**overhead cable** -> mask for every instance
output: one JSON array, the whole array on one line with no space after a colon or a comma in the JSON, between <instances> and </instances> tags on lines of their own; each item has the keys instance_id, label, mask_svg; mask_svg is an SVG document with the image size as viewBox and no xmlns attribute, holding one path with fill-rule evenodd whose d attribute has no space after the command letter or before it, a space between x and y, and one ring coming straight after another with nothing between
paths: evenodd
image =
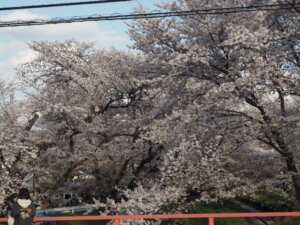
<instances>
[{"instance_id":1,"label":"overhead cable","mask_svg":"<svg viewBox=\"0 0 300 225\"><path fill-rule=\"evenodd\" d=\"M44 8L57 7L72 6L83 5L96 4L111 3L118 2L133 1L131 0L97 0L93 1L89 1L73 2L58 3L52 4L48 4L32 5L20 6L2 7L1 6L0 11L16 10L27 9Z\"/></svg>"},{"instance_id":2,"label":"overhead cable","mask_svg":"<svg viewBox=\"0 0 300 225\"><path fill-rule=\"evenodd\" d=\"M256 11L284 10L296 9L300 9L300 3L292 4L281 4L258 6L237 7L225 8L219 8L203 9L182 11L178 11L160 12L162 11L147 13L121 14L107 15L109 16L100 15L96 15L85 17L60 18L46 19L25 20L7 21L0 21L0 27L14 27L21 26L44 25L49 24L72 23L76 22L97 21L106 21L119 20L142 19L156 18L173 17L180 17L198 15L212 15L223 14L240 13L244 13Z\"/></svg>"}]
</instances>

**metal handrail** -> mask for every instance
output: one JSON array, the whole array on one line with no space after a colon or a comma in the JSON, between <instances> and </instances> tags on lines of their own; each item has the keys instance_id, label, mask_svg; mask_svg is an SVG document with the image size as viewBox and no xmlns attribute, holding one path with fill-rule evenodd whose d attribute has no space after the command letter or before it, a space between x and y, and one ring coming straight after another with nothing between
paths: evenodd
<instances>
[{"instance_id":1,"label":"metal handrail","mask_svg":"<svg viewBox=\"0 0 300 225\"><path fill-rule=\"evenodd\" d=\"M58 217L35 217L34 221L63 221L86 220L113 220L115 225L121 225L120 220L137 219L169 219L192 218L207 218L209 222L209 225L214 225L214 219L217 218L241 217L291 217L300 216L300 212L280 212L272 213L268 212L260 213L254 212L256 213L220 213L198 214L171 214L149 215L120 215L98 216L80 216ZM0 218L0 222L7 222L7 218Z\"/></svg>"},{"instance_id":2,"label":"metal handrail","mask_svg":"<svg viewBox=\"0 0 300 225\"><path fill-rule=\"evenodd\" d=\"M85 211L98 208L95 206L72 206L70 207L53 208L41 209L37 209L37 217L39 217L39 215L45 215L57 212L72 212Z\"/></svg>"}]
</instances>

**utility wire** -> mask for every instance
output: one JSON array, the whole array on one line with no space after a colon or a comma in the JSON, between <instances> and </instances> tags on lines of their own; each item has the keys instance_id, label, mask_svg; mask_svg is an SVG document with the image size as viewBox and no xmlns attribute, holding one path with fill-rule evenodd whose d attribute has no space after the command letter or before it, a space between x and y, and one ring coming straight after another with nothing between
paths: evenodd
<instances>
[{"instance_id":1,"label":"utility wire","mask_svg":"<svg viewBox=\"0 0 300 225\"><path fill-rule=\"evenodd\" d=\"M93 1L87 1L75 2L61 3L49 4L33 5L19 6L5 7L1 7L0 10L1 11L17 10L24 9L44 8L57 7L72 6L81 5L98 4L109 3L118 2L133 1L131 0L97 0Z\"/></svg>"},{"instance_id":2,"label":"utility wire","mask_svg":"<svg viewBox=\"0 0 300 225\"><path fill-rule=\"evenodd\" d=\"M91 1L71 2L60 3L50 4L30 5L23 6L19 6L3 7L0 8L0 11L16 10L25 9L46 8L55 7L57 7L71 6L82 5L95 4L112 3L117 2L134 1L132 0L93 0L95 1ZM286 3L284 4L280 4L260 5L256 5L240 7L235 7L219 8L215 8L215 10L219 10L220 9L224 10L228 9L244 9L257 8L266 7L264 8L283 6L292 6L296 5L300 3L292 3L288 4ZM200 11L210 11L214 9L212 9L204 9Z\"/></svg>"},{"instance_id":3,"label":"utility wire","mask_svg":"<svg viewBox=\"0 0 300 225\"><path fill-rule=\"evenodd\" d=\"M0 27L11 27L22 26L43 25L50 24L71 23L75 22L98 21L126 20L133 19L145 19L154 18L177 17L183 16L204 15L216 15L220 14L243 13L258 11L283 10L300 9L300 2L292 5L288 4L279 4L273 5L255 6L239 7L223 8L219 8L203 9L183 11L158 12L145 13L125 14L117 14L105 16L103 15L96 15L85 17L60 18L56 18L48 20L42 19L31 20L23 21L22 20L16 21L6 21L0 22Z\"/></svg>"}]
</instances>

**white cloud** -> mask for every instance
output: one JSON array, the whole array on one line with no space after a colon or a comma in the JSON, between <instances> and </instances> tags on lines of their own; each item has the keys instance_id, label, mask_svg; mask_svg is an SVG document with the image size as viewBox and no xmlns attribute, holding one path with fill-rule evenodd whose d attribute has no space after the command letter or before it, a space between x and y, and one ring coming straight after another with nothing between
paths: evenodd
<instances>
[{"instance_id":1,"label":"white cloud","mask_svg":"<svg viewBox=\"0 0 300 225\"><path fill-rule=\"evenodd\" d=\"M32 40L40 41L44 40L51 41L59 41L69 39L73 39L83 41L91 41L95 42L97 47L109 47L122 48L130 42L124 33L120 33L116 30L110 29L102 30L97 22L86 22L82 23L61 24L53 25L32 26L26 27L19 27L1 28L0 33L2 42L0 42L0 79L9 79L14 76L14 68L18 66L19 64L24 63L30 60L34 57L34 52L30 50L26 43ZM45 19L49 19L46 16L32 13L25 11L16 11L5 16L0 16L0 21L24 20Z\"/></svg>"},{"instance_id":2,"label":"white cloud","mask_svg":"<svg viewBox=\"0 0 300 225\"><path fill-rule=\"evenodd\" d=\"M22 20L26 20L43 19L47 19L47 17L42 15L34 14L27 11L24 11L18 10L4 16L0 16L1 21L7 21Z\"/></svg>"},{"instance_id":3,"label":"white cloud","mask_svg":"<svg viewBox=\"0 0 300 225\"><path fill-rule=\"evenodd\" d=\"M10 59L11 62L15 67L21 64L28 62L32 60L36 57L36 53L30 49L29 48L27 49L22 51L18 51L15 55L15 56Z\"/></svg>"},{"instance_id":4,"label":"white cloud","mask_svg":"<svg viewBox=\"0 0 300 225\"><path fill-rule=\"evenodd\" d=\"M96 43L96 47L100 48L103 47L114 47L118 49L122 49L122 46L124 46L129 43L129 39L124 36L120 36L116 31L112 31L102 32L99 31L98 33L94 35L87 39L86 40L91 42L95 42Z\"/></svg>"},{"instance_id":5,"label":"white cloud","mask_svg":"<svg viewBox=\"0 0 300 225\"><path fill-rule=\"evenodd\" d=\"M0 65L0 80L2 81L6 81L8 82L14 79L15 73L15 71L13 67L12 68L12 64L7 62L8 61L4 61L2 62L1 60Z\"/></svg>"},{"instance_id":6,"label":"white cloud","mask_svg":"<svg viewBox=\"0 0 300 225\"><path fill-rule=\"evenodd\" d=\"M127 39L117 32L113 30L109 30L105 31L101 30L97 22L78 22L76 23L56 24L35 26L21 27L17 27L1 28L0 32L3 34L12 35L20 39L25 40L63 40L68 39L89 40L96 40L100 39L103 47L107 47L110 45L118 43L119 44L124 44ZM21 20L48 19L50 19L43 15L35 14L25 11L17 11L5 16L0 16L0 20L6 21Z\"/></svg>"},{"instance_id":7,"label":"white cloud","mask_svg":"<svg viewBox=\"0 0 300 225\"><path fill-rule=\"evenodd\" d=\"M26 44L27 43L14 41L13 42L5 44L4 43L0 43L1 53L3 60L0 61L0 76L1 80L5 80L9 81L13 79L15 75L15 68L19 65L27 62L31 60L36 56L35 52L30 49ZM7 57L4 56L7 55Z\"/></svg>"},{"instance_id":8,"label":"white cloud","mask_svg":"<svg viewBox=\"0 0 300 225\"><path fill-rule=\"evenodd\" d=\"M24 42L20 41L11 41L7 42L0 42L0 53L3 54L8 54L12 52L14 52L21 49L25 49L23 48L27 46L24 45Z\"/></svg>"}]
</instances>

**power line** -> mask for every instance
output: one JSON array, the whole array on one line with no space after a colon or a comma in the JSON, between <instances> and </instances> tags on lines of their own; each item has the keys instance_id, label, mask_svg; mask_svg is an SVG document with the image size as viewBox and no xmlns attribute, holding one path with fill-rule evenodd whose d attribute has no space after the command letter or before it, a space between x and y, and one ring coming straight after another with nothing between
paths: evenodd
<instances>
[{"instance_id":1,"label":"power line","mask_svg":"<svg viewBox=\"0 0 300 225\"><path fill-rule=\"evenodd\" d=\"M57 7L71 6L82 5L96 4L111 3L118 2L133 1L131 0L96 0L94 1L88 1L74 2L62 3L50 4L32 5L20 6L4 7L0 8L0 11L16 10L25 9L44 8Z\"/></svg>"},{"instance_id":2,"label":"power line","mask_svg":"<svg viewBox=\"0 0 300 225\"><path fill-rule=\"evenodd\" d=\"M13 27L22 26L43 25L50 24L71 23L75 22L98 21L126 20L133 19L146 19L153 18L176 17L184 16L203 15L214 15L223 14L240 13L244 13L256 11L284 10L296 9L300 9L300 2L292 5L288 4L281 4L258 6L237 7L221 8L203 9L183 11L158 12L145 13L129 14L107 15L109 16L100 15L96 15L85 17L60 18L56 18L48 20L42 19L22 21L23 20L15 21L10 21L0 22L0 27Z\"/></svg>"}]
</instances>

